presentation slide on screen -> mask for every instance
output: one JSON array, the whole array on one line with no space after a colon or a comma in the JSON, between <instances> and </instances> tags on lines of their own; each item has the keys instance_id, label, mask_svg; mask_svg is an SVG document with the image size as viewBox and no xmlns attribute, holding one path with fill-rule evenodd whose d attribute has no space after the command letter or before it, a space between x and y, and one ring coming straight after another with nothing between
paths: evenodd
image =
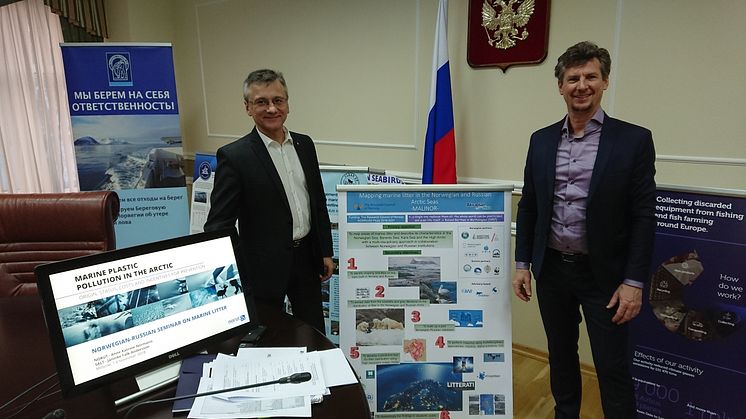
<instances>
[{"instance_id":1,"label":"presentation slide on screen","mask_svg":"<svg viewBox=\"0 0 746 419\"><path fill-rule=\"evenodd\" d=\"M249 322L249 318L230 238L226 237L187 245L55 274L50 277L74 382L79 384L135 364Z\"/></svg>"}]
</instances>

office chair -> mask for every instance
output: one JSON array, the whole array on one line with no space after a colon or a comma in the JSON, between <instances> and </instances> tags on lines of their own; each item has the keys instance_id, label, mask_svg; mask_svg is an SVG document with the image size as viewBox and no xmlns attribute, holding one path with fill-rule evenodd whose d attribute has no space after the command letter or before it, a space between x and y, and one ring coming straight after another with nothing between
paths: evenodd
<instances>
[{"instance_id":1,"label":"office chair","mask_svg":"<svg viewBox=\"0 0 746 419\"><path fill-rule=\"evenodd\" d=\"M94 191L92 192L16 194L0 194L0 297L5 297L37 294L37 289L34 269L37 265L107 251L115 248L115 237L114 224L119 214L120 203L118 195L112 191Z\"/></svg>"}]
</instances>

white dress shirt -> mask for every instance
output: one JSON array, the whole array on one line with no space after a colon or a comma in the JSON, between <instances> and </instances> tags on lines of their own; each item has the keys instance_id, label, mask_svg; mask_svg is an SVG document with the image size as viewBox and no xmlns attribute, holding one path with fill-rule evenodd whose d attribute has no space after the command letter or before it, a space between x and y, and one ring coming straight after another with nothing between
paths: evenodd
<instances>
[{"instance_id":1,"label":"white dress shirt","mask_svg":"<svg viewBox=\"0 0 746 419\"><path fill-rule=\"evenodd\" d=\"M264 142L280 178L292 213L293 225L293 240L304 238L310 231L310 203L305 176L291 136L288 130L284 128L285 134L285 141L281 144L265 135L258 130L257 131Z\"/></svg>"}]
</instances>

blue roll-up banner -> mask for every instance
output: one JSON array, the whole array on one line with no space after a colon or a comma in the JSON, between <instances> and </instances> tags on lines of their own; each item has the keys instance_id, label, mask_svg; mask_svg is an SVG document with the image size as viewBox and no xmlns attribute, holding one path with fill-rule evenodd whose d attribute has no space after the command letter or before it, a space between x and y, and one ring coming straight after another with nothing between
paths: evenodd
<instances>
[{"instance_id":1,"label":"blue roll-up banner","mask_svg":"<svg viewBox=\"0 0 746 419\"><path fill-rule=\"evenodd\" d=\"M742 400L746 383L746 298L744 291L746 276L746 191L695 191L676 188L661 188L656 195L657 228L651 279L645 287L642 312L631 324L631 368L636 387L638 417L667 418L746 418L746 403Z\"/></svg>"},{"instance_id":2,"label":"blue roll-up banner","mask_svg":"<svg viewBox=\"0 0 746 419\"><path fill-rule=\"evenodd\" d=\"M217 165L217 159L215 154L201 153L195 153L194 169L192 183L192 194L190 224L190 234L198 233L204 231L204 227L210 207L210 197L214 184L215 172Z\"/></svg>"},{"instance_id":3,"label":"blue roll-up banner","mask_svg":"<svg viewBox=\"0 0 746 419\"><path fill-rule=\"evenodd\" d=\"M185 177L182 167L183 157L171 44L142 44L86 43L84 44L61 44L64 64L80 186L81 190L115 190L121 199L121 209L115 228L119 248L186 235L189 231L188 207Z\"/></svg>"},{"instance_id":4,"label":"blue roll-up banner","mask_svg":"<svg viewBox=\"0 0 746 419\"><path fill-rule=\"evenodd\" d=\"M331 224L333 244L333 259L335 263L335 267L339 265L339 232L338 225L339 221L338 194L336 189L337 185L349 185L368 184L369 167L331 166L321 165L320 168L323 185L326 197L326 203ZM322 301L324 312L326 335L335 345L339 345L339 272L336 268L330 280L322 282Z\"/></svg>"}]
</instances>

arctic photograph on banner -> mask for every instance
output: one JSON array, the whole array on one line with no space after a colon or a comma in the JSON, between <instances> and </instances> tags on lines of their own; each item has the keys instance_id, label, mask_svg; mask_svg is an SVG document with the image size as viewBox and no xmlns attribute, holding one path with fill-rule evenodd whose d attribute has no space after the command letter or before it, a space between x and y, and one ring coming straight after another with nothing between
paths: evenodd
<instances>
[{"instance_id":1,"label":"arctic photograph on banner","mask_svg":"<svg viewBox=\"0 0 746 419\"><path fill-rule=\"evenodd\" d=\"M81 190L108 190L176 187L186 187L185 175L182 169L183 157L178 115L118 115L114 116L72 116L75 136L75 148Z\"/></svg>"}]
</instances>

